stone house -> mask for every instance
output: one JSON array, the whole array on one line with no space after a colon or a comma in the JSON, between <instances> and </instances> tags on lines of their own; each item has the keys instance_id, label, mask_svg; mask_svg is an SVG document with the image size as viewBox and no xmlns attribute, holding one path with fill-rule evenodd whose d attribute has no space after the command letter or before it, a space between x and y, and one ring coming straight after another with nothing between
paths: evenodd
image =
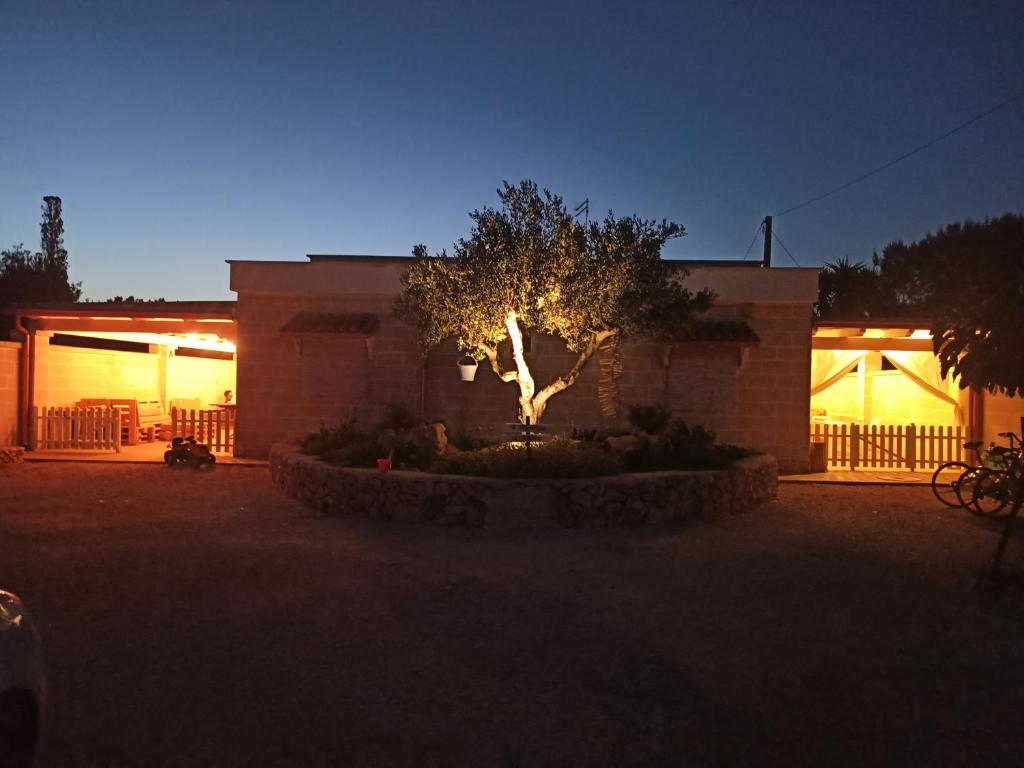
<instances>
[{"instance_id":1,"label":"stone house","mask_svg":"<svg viewBox=\"0 0 1024 768\"><path fill-rule=\"evenodd\" d=\"M230 287L236 293L238 417L235 454L265 457L271 444L352 418L372 426L387 403L401 402L426 419L443 419L453 429L490 434L516 417L516 385L503 383L482 366L474 382L461 382L457 368L458 354L453 343L421 355L411 328L391 316L409 258L311 255L306 262L231 261ZM623 372L618 384L623 405L663 402L687 422L712 428L722 441L752 446L776 455L784 472L807 469L812 306L817 296L817 269L766 269L758 262L681 262L690 271L686 284L692 288L710 287L719 297L691 339L667 345L638 339L621 345ZM572 387L550 399L544 421L564 427L618 424L625 418L602 415L598 395L600 360L595 358ZM571 368L572 358L558 339L534 335L526 357L539 384Z\"/></svg>"},{"instance_id":2,"label":"stone house","mask_svg":"<svg viewBox=\"0 0 1024 768\"><path fill-rule=\"evenodd\" d=\"M399 402L424 419L443 419L451 430L493 437L517 416L517 387L501 382L483 365L471 383L461 381L453 342L422 355L411 329L391 315L408 257L311 256L305 261L231 261L230 285L238 301L47 305L6 309L17 332L0 344L0 444L38 447L33 430L42 423L40 413L102 400L150 404L152 421L164 421L193 407L208 417L232 414L219 450L245 458L265 458L271 445L355 418L363 427L373 427L387 404ZM758 262L687 261L688 287L714 289L718 299L689 339L666 344L636 339L620 345L623 371L617 383L622 407L665 402L683 420L713 429L723 441L751 446L777 455L782 471L804 471L814 460L834 468L881 467L926 468L960 456L964 439L1000 442L998 432L1021 431L1022 400L984 392L963 391L938 375L926 326L907 320L856 319L813 321L818 269L767 269ZM599 394L605 353L597 354L574 385L551 399L543 420L561 428L621 425L625 416L603 414ZM539 385L571 368L573 358L558 339L537 335L529 338L526 357ZM159 454L132 445L135 458ZM76 430L74 423L60 432L66 443ZM224 391L233 390L236 402L224 403ZM194 423L181 421L176 428L196 430ZM151 447L163 450L161 430Z\"/></svg>"}]
</instances>

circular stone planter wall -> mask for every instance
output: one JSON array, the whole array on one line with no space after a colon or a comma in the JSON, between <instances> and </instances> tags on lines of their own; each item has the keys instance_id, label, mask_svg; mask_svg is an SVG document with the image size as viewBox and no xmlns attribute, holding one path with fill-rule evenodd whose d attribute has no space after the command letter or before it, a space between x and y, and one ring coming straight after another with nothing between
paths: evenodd
<instances>
[{"instance_id":1,"label":"circular stone planter wall","mask_svg":"<svg viewBox=\"0 0 1024 768\"><path fill-rule=\"evenodd\" d=\"M669 471L574 479L500 479L400 471L381 473L376 470L334 467L299 452L292 445L276 444L270 451L271 479L289 495L328 514L336 514L448 526L499 528L545 526L568 527L597 527L650 524L695 519L704 520L745 512L773 499L777 495L778 475L776 459L768 454L743 459L724 471Z\"/></svg>"}]
</instances>

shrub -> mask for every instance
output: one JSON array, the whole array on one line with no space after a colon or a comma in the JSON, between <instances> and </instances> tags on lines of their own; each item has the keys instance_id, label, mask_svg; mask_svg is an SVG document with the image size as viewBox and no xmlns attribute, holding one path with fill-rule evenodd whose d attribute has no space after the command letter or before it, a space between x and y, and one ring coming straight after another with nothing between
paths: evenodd
<instances>
[{"instance_id":1,"label":"shrub","mask_svg":"<svg viewBox=\"0 0 1024 768\"><path fill-rule=\"evenodd\" d=\"M652 435L661 433L669 423L672 414L664 403L658 403L653 405L630 405L628 412L628 419L631 425L637 430Z\"/></svg>"},{"instance_id":2,"label":"shrub","mask_svg":"<svg viewBox=\"0 0 1024 768\"><path fill-rule=\"evenodd\" d=\"M300 439L298 443L301 451L305 453L319 456L337 450L345 448L354 441L366 436L356 430L354 419L335 427L321 426L319 430Z\"/></svg>"},{"instance_id":3,"label":"shrub","mask_svg":"<svg viewBox=\"0 0 1024 768\"><path fill-rule=\"evenodd\" d=\"M491 447L494 443L480 434L479 430L472 432L464 428L457 428L447 434L449 444L461 451L476 451Z\"/></svg>"},{"instance_id":4,"label":"shrub","mask_svg":"<svg viewBox=\"0 0 1024 768\"><path fill-rule=\"evenodd\" d=\"M384 406L381 421L379 426L381 430L392 430L398 432L408 431L417 425L418 421L407 404L400 402L393 402Z\"/></svg>"},{"instance_id":5,"label":"shrub","mask_svg":"<svg viewBox=\"0 0 1024 768\"><path fill-rule=\"evenodd\" d=\"M622 471L622 465L616 457L592 444L580 443L564 438L557 438L545 443L538 443L528 455L524 447L506 445L470 453L457 454L444 457L432 467L432 471L444 474L454 474L511 478L578 478L614 474Z\"/></svg>"},{"instance_id":6,"label":"shrub","mask_svg":"<svg viewBox=\"0 0 1024 768\"><path fill-rule=\"evenodd\" d=\"M692 470L703 469L725 469L735 461L759 453L753 450L729 444L715 445L715 433L700 425L690 426L680 419L673 419L667 424L662 434L648 443L644 448L626 454L625 463L630 470L639 472L678 469Z\"/></svg>"}]
</instances>

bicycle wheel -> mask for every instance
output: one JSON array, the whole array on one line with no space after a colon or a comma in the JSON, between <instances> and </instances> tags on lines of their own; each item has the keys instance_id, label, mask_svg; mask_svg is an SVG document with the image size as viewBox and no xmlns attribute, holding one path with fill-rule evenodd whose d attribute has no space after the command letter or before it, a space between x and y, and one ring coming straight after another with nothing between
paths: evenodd
<instances>
[{"instance_id":1,"label":"bicycle wheel","mask_svg":"<svg viewBox=\"0 0 1024 768\"><path fill-rule=\"evenodd\" d=\"M963 502L958 498L956 490L961 477L966 473L974 469L971 465L957 461L945 463L938 467L932 475L931 484L932 491L938 500L944 504L953 507L964 506Z\"/></svg>"},{"instance_id":2,"label":"bicycle wheel","mask_svg":"<svg viewBox=\"0 0 1024 768\"><path fill-rule=\"evenodd\" d=\"M966 508L974 514L986 517L994 517L1009 503L1009 493L1010 479L1008 473L1000 471L985 469L979 469L964 477L958 488L960 497L964 502Z\"/></svg>"},{"instance_id":3,"label":"bicycle wheel","mask_svg":"<svg viewBox=\"0 0 1024 768\"><path fill-rule=\"evenodd\" d=\"M980 514L973 506L975 487L983 475L990 470L980 467L974 467L962 474L955 484L955 493L960 505L973 514L977 515Z\"/></svg>"}]
</instances>

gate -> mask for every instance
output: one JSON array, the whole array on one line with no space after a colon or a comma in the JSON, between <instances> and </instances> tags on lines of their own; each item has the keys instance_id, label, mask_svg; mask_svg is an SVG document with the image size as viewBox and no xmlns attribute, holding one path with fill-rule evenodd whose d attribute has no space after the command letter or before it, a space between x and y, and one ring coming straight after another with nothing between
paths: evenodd
<instances>
[{"instance_id":1,"label":"gate","mask_svg":"<svg viewBox=\"0 0 1024 768\"><path fill-rule=\"evenodd\" d=\"M925 425L864 425L854 424L814 424L811 433L811 443L824 443L827 469L855 469L859 468L888 469L931 470L948 461L963 461L964 427Z\"/></svg>"}]
</instances>

